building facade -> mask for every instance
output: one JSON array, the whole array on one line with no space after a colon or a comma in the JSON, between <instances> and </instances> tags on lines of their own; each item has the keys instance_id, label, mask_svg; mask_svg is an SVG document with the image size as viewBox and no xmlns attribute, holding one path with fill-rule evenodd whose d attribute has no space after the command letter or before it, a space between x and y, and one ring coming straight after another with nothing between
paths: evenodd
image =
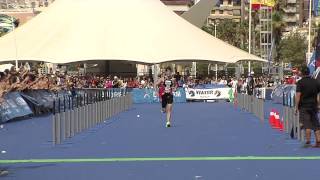
<instances>
[{"instance_id":1,"label":"building facade","mask_svg":"<svg viewBox=\"0 0 320 180\"><path fill-rule=\"evenodd\" d=\"M220 0L220 1L216 6L212 8L211 14L209 15L207 23L209 24L213 24L217 23L222 20L229 19L231 19L237 22L240 22L241 18L241 1L233 0Z\"/></svg>"},{"instance_id":2,"label":"building facade","mask_svg":"<svg viewBox=\"0 0 320 180\"><path fill-rule=\"evenodd\" d=\"M192 0L161 0L162 2L172 10L179 15L180 15L189 10L194 3L196 1Z\"/></svg>"},{"instance_id":3,"label":"building facade","mask_svg":"<svg viewBox=\"0 0 320 180\"><path fill-rule=\"evenodd\" d=\"M300 26L301 26L304 20L303 19L304 15L300 13L302 13L300 9L301 4L299 3L303 0L286 0L286 7L282 9L284 14L283 16L283 20L286 24L286 28L285 31L292 31L295 27Z\"/></svg>"}]
</instances>

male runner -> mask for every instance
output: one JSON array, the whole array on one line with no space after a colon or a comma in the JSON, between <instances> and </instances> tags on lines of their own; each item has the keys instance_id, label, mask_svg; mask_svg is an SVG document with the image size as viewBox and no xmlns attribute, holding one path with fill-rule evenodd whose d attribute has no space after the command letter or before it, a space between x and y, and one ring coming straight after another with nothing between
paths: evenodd
<instances>
[{"instance_id":1,"label":"male runner","mask_svg":"<svg viewBox=\"0 0 320 180\"><path fill-rule=\"evenodd\" d=\"M171 118L173 99L173 91L175 91L175 87L174 82L175 81L171 80L171 77L166 75L166 76L160 78L157 84L159 88L159 98L161 99L162 107L162 112L165 112L166 114L166 127L171 127Z\"/></svg>"}]
</instances>

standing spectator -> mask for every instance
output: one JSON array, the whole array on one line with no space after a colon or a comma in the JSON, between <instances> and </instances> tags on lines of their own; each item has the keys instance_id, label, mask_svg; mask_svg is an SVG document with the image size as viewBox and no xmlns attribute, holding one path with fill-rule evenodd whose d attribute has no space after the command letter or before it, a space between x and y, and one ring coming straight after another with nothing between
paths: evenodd
<instances>
[{"instance_id":1,"label":"standing spectator","mask_svg":"<svg viewBox=\"0 0 320 180\"><path fill-rule=\"evenodd\" d=\"M254 80L252 75L254 74L252 73L250 73L247 79L247 94L249 95L253 95L254 85Z\"/></svg>"},{"instance_id":2,"label":"standing spectator","mask_svg":"<svg viewBox=\"0 0 320 180\"><path fill-rule=\"evenodd\" d=\"M174 77L178 83L179 80L180 82L181 76L179 72L176 72L176 73Z\"/></svg>"},{"instance_id":3,"label":"standing spectator","mask_svg":"<svg viewBox=\"0 0 320 180\"><path fill-rule=\"evenodd\" d=\"M111 81L109 76L108 76L105 82L104 87L105 88L112 88L112 81Z\"/></svg>"},{"instance_id":4,"label":"standing spectator","mask_svg":"<svg viewBox=\"0 0 320 180\"><path fill-rule=\"evenodd\" d=\"M317 111L318 105L317 96L320 91L320 85L318 81L314 79L313 79L309 76L310 72L307 66L300 69L303 76L303 78L299 81L297 82L296 93L296 103L295 105L296 109L296 113L299 112L300 124L305 131L306 140L305 147L309 147L310 146L311 138L311 130L313 130L315 134L316 140L315 146L314 147L320 148L320 126L319 121L317 115Z\"/></svg>"},{"instance_id":5,"label":"standing spectator","mask_svg":"<svg viewBox=\"0 0 320 180\"><path fill-rule=\"evenodd\" d=\"M113 88L120 88L121 84L121 83L116 75L115 77L114 75Z\"/></svg>"}]
</instances>

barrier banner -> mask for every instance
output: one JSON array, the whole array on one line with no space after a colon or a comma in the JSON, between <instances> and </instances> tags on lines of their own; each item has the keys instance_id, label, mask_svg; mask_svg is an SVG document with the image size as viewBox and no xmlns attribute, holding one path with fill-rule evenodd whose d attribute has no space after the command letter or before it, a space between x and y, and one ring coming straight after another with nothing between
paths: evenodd
<instances>
[{"instance_id":1,"label":"barrier banner","mask_svg":"<svg viewBox=\"0 0 320 180\"><path fill-rule=\"evenodd\" d=\"M158 95L158 91L157 93L154 89L149 89L145 88L141 89L137 88L135 88L131 90L133 102L137 104L142 103L156 103L160 102ZM186 94L183 88L179 88L173 93L174 97L174 102L177 103L182 103L186 102Z\"/></svg>"},{"instance_id":2,"label":"barrier banner","mask_svg":"<svg viewBox=\"0 0 320 180\"><path fill-rule=\"evenodd\" d=\"M229 91L233 89L231 88L226 87L222 88L206 89L199 89L187 88L185 89L186 93L186 99L189 100L216 100L223 99L228 100L230 99L230 95Z\"/></svg>"},{"instance_id":3,"label":"barrier banner","mask_svg":"<svg viewBox=\"0 0 320 180\"><path fill-rule=\"evenodd\" d=\"M47 90L37 90L35 91L28 91L21 94L24 98L33 103L33 105L40 107L52 109L53 107L53 103L55 95L55 94Z\"/></svg>"},{"instance_id":4,"label":"barrier banner","mask_svg":"<svg viewBox=\"0 0 320 180\"><path fill-rule=\"evenodd\" d=\"M271 95L272 101L276 103L280 103L285 105L294 106L294 98L296 89L296 85L279 85L277 86L276 86ZM283 96L284 94L284 98Z\"/></svg>"},{"instance_id":5,"label":"barrier banner","mask_svg":"<svg viewBox=\"0 0 320 180\"><path fill-rule=\"evenodd\" d=\"M10 92L4 96L4 100L1 104L0 109L0 122L3 123L4 123L10 120L20 117L22 117L33 114L33 113L26 102L25 101L21 96L19 92Z\"/></svg>"}]
</instances>

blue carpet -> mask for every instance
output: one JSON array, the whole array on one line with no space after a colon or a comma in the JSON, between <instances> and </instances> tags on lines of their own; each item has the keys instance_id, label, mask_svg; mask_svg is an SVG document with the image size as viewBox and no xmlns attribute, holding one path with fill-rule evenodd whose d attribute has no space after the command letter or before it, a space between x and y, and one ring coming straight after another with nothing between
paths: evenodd
<instances>
[{"instance_id":1,"label":"blue carpet","mask_svg":"<svg viewBox=\"0 0 320 180\"><path fill-rule=\"evenodd\" d=\"M187 103L183 104L175 104L173 115L173 128L165 128L165 115L160 113L160 104L150 104L136 105L130 110L120 114L95 127L75 136L62 144L54 147L51 143L51 124L50 117L45 117L5 124L4 128L0 130L1 151L6 150L5 154L0 154L0 159L26 159L73 158L152 157L178 157L201 156L320 156L319 149L309 149L301 148L301 144L295 140L288 139L288 135L276 131L270 128L267 119L262 122L249 113L243 112L226 103ZM318 179L320 173L316 171L319 161L314 160L310 161L305 160L295 161L274 160L262 161L242 160L244 161L172 161L150 162L121 162L99 163L55 163L11 164L3 165L10 170L10 175L2 179L141 179L151 179L155 180L172 179L285 179L299 179L303 178ZM271 102L266 102L265 111L274 106Z\"/></svg>"}]
</instances>

